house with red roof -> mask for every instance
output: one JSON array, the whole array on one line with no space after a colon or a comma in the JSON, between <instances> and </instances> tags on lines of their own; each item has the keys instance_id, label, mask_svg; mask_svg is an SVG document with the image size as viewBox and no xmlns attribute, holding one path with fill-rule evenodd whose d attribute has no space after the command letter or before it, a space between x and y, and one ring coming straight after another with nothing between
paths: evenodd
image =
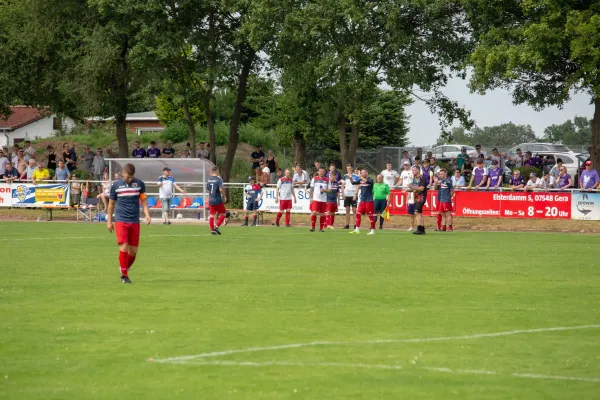
<instances>
[{"instance_id":1,"label":"house with red roof","mask_svg":"<svg viewBox=\"0 0 600 400\"><path fill-rule=\"evenodd\" d=\"M75 122L70 118L61 118L47 110L34 107L20 106L11 106L12 114L6 119L0 118L0 146L11 146L28 140L32 140L54 136L59 131L69 131L75 126Z\"/></svg>"}]
</instances>

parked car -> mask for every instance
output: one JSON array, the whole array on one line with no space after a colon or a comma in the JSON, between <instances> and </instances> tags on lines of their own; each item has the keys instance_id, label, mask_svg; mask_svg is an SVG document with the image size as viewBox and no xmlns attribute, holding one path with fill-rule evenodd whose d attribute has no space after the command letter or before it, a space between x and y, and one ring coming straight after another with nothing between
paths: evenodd
<instances>
[{"instance_id":1,"label":"parked car","mask_svg":"<svg viewBox=\"0 0 600 400\"><path fill-rule=\"evenodd\" d=\"M431 150L436 160L443 161L447 161L458 156L461 152L461 148L464 147L467 149L467 153L471 157L475 157L476 151L473 146L456 144L446 144L444 145L436 146Z\"/></svg>"},{"instance_id":2,"label":"parked car","mask_svg":"<svg viewBox=\"0 0 600 400\"><path fill-rule=\"evenodd\" d=\"M523 143L513 147L507 151L508 155L512 156L516 155L516 149L519 148L521 149L523 153L530 151L534 154L540 152L552 152L569 153L573 152L565 145L560 144L544 143Z\"/></svg>"},{"instance_id":3,"label":"parked car","mask_svg":"<svg viewBox=\"0 0 600 400\"><path fill-rule=\"evenodd\" d=\"M578 175L579 167L582 162L578 155L572 152L544 151L538 151L536 152L532 151L533 155L544 159L544 164L543 171L550 171L555 165L558 158L562 159L563 163L567 169L568 174L575 178ZM507 161L507 165L512 168L514 168L514 163L510 161ZM526 150L522 150L525 152Z\"/></svg>"}]
</instances>

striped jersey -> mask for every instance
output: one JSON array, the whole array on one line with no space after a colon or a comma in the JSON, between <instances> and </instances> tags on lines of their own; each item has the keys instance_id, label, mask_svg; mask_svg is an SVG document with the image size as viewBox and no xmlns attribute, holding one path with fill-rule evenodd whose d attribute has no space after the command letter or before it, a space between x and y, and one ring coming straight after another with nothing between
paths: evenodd
<instances>
[{"instance_id":1,"label":"striped jersey","mask_svg":"<svg viewBox=\"0 0 600 400\"><path fill-rule=\"evenodd\" d=\"M115 201L114 222L139 223L139 214L140 198L145 198L146 187L143 181L134 177L131 183L126 183L122 178L114 182L111 187L109 196L110 200Z\"/></svg>"},{"instance_id":2,"label":"striped jersey","mask_svg":"<svg viewBox=\"0 0 600 400\"><path fill-rule=\"evenodd\" d=\"M292 178L281 177L283 178L280 178L277 184L277 189L279 192L279 199L282 200L292 200L293 180Z\"/></svg>"},{"instance_id":3,"label":"striped jersey","mask_svg":"<svg viewBox=\"0 0 600 400\"><path fill-rule=\"evenodd\" d=\"M327 192L323 192L323 189L327 190L329 187L329 179L323 177L317 176L312 179L311 186L313 190L312 199L319 202L327 202Z\"/></svg>"},{"instance_id":4,"label":"striped jersey","mask_svg":"<svg viewBox=\"0 0 600 400\"><path fill-rule=\"evenodd\" d=\"M374 201L373 196L373 187L374 183L372 179L368 177L364 183L361 179L361 181L357 183L353 183L360 186L358 188L359 192L359 196L360 202L372 202Z\"/></svg>"}]
</instances>

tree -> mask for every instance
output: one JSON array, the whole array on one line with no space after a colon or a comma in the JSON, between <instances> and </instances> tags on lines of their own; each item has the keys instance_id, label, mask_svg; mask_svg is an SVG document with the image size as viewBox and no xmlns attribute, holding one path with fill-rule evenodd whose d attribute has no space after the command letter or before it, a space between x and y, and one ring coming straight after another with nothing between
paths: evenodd
<instances>
[{"instance_id":1,"label":"tree","mask_svg":"<svg viewBox=\"0 0 600 400\"><path fill-rule=\"evenodd\" d=\"M366 149L371 149L380 146L394 146L401 147L407 144L406 134L408 134L408 118L405 112L405 107L409 105L412 101L404 94L390 90L378 90L373 98L365 108L364 113L364 121L361 130L359 140L359 147Z\"/></svg>"},{"instance_id":2,"label":"tree","mask_svg":"<svg viewBox=\"0 0 600 400\"><path fill-rule=\"evenodd\" d=\"M563 123L558 125L554 124L547 127L544 131L544 141L555 143L560 143L570 145L589 145L592 140L592 121L585 117L580 117L576 116L573 121L568 120Z\"/></svg>"},{"instance_id":3,"label":"tree","mask_svg":"<svg viewBox=\"0 0 600 400\"><path fill-rule=\"evenodd\" d=\"M453 138L449 141L445 141L443 136L438 139L438 144L453 143L471 145L481 144L486 146L511 147L520 143L536 142L537 139L533 130L530 125L517 125L510 122L499 125L480 128L475 126L471 131L467 131L463 128L454 128L452 131Z\"/></svg>"},{"instance_id":4,"label":"tree","mask_svg":"<svg viewBox=\"0 0 600 400\"><path fill-rule=\"evenodd\" d=\"M594 117L592 121L592 158L596 166L600 163L600 3L593 1L567 2L560 0L523 1L517 0L507 0L500 3L480 0L466 0L465 5L468 18L474 30L473 35L478 44L469 60L474 69L470 85L473 90L483 93L487 90L501 87L513 90L514 103L526 103L538 109L553 105L560 106L566 103L574 92L586 93L595 107Z\"/></svg>"}]
</instances>

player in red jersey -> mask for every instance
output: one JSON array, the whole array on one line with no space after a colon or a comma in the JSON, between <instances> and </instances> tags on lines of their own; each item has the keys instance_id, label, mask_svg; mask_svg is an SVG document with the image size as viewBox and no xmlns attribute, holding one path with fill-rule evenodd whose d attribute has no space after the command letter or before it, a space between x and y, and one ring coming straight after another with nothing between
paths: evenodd
<instances>
[{"instance_id":1,"label":"player in red jersey","mask_svg":"<svg viewBox=\"0 0 600 400\"><path fill-rule=\"evenodd\" d=\"M313 178L311 182L310 193L311 224L311 232L314 232L317 218L318 215L320 219L320 232L324 232L326 206L328 187L329 189L329 180L325 176L325 169L321 167L318 171L318 175Z\"/></svg>"},{"instance_id":2,"label":"player in red jersey","mask_svg":"<svg viewBox=\"0 0 600 400\"><path fill-rule=\"evenodd\" d=\"M144 182L134 177L135 173L135 167L131 164L127 164L123 167L122 178L113 183L110 190L107 214L107 227L110 233L115 230L120 252L119 259L122 283L132 283L128 276L128 271L134 263L138 251L140 231L139 205L141 201L146 223L150 225L151 219L149 211ZM113 222L113 212L114 214L114 225Z\"/></svg>"},{"instance_id":3,"label":"player in red jersey","mask_svg":"<svg viewBox=\"0 0 600 400\"><path fill-rule=\"evenodd\" d=\"M292 198L294 203L296 203L296 197L295 192L293 186L293 181L291 177L291 172L288 168L285 171L285 176L279 179L277 183L276 195L275 202L279 204L279 211L276 218L276 226L280 227L279 222L284 211L285 213L286 227L290 227L290 217L292 206Z\"/></svg>"}]
</instances>

